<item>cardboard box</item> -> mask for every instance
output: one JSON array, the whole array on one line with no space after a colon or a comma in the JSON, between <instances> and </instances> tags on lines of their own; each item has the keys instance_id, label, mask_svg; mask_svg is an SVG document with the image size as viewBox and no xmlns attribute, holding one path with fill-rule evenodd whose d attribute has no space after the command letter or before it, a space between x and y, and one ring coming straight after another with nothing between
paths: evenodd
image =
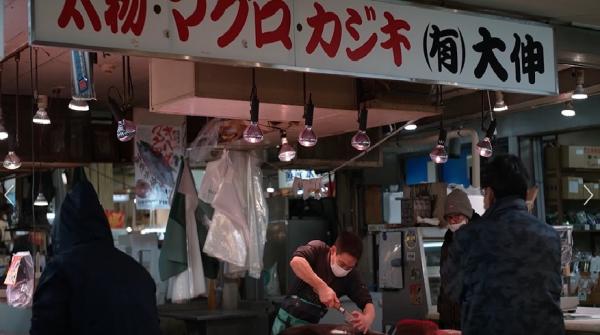
<instances>
[{"instance_id":1,"label":"cardboard box","mask_svg":"<svg viewBox=\"0 0 600 335\"><path fill-rule=\"evenodd\" d=\"M561 149L562 167L567 168L583 168L600 169L600 147L584 146L562 146Z\"/></svg>"},{"instance_id":2,"label":"cardboard box","mask_svg":"<svg viewBox=\"0 0 600 335\"><path fill-rule=\"evenodd\" d=\"M365 221L366 224L382 224L383 220L382 213L383 215L382 202L382 191L381 186L374 186L370 185L366 186L364 195Z\"/></svg>"},{"instance_id":3,"label":"cardboard box","mask_svg":"<svg viewBox=\"0 0 600 335\"><path fill-rule=\"evenodd\" d=\"M585 194L583 178L577 177L563 177L561 181L561 188L562 188L560 196L561 199L576 200L586 199ZM559 191L558 182L557 178L548 178L546 185L546 194L549 199L559 199Z\"/></svg>"}]
</instances>

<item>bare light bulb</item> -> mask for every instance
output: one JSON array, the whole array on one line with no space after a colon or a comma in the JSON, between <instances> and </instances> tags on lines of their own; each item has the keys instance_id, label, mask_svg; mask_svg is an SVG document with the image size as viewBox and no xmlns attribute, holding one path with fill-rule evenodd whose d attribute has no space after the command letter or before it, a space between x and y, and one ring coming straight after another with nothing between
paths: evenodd
<instances>
[{"instance_id":1,"label":"bare light bulb","mask_svg":"<svg viewBox=\"0 0 600 335\"><path fill-rule=\"evenodd\" d=\"M48 206L48 202L42 192L40 192L34 202L34 206L42 207L44 206Z\"/></svg>"},{"instance_id":2,"label":"bare light bulb","mask_svg":"<svg viewBox=\"0 0 600 335\"><path fill-rule=\"evenodd\" d=\"M9 135L4 126L1 122L0 125L0 140L5 140L7 139Z\"/></svg>"},{"instance_id":3,"label":"bare light bulb","mask_svg":"<svg viewBox=\"0 0 600 335\"><path fill-rule=\"evenodd\" d=\"M281 145L280 150L278 156L279 160L285 162L289 162L293 160L296 156L296 152L294 148L290 145L284 134L281 139Z\"/></svg>"},{"instance_id":4,"label":"bare light bulb","mask_svg":"<svg viewBox=\"0 0 600 335\"><path fill-rule=\"evenodd\" d=\"M11 170L15 170L21 167L21 160L17 154L13 151L9 151L4 160L3 164L4 168Z\"/></svg>"},{"instance_id":5,"label":"bare light bulb","mask_svg":"<svg viewBox=\"0 0 600 335\"><path fill-rule=\"evenodd\" d=\"M37 99L37 105L38 109L35 114L32 120L35 124L43 125L47 125L51 124L51 121L48 115L46 110L48 103L48 97L45 95L39 95Z\"/></svg>"},{"instance_id":6,"label":"bare light bulb","mask_svg":"<svg viewBox=\"0 0 600 335\"><path fill-rule=\"evenodd\" d=\"M437 164L442 164L448 162L448 154L446 150L445 145L447 133L443 127L441 126L437 144L433 149L430 154L431 160Z\"/></svg>"},{"instance_id":7,"label":"bare light bulb","mask_svg":"<svg viewBox=\"0 0 600 335\"><path fill-rule=\"evenodd\" d=\"M588 98L588 96L584 90L583 88L583 84L577 84L575 89L571 96L572 99L579 100L583 100Z\"/></svg>"},{"instance_id":8,"label":"bare light bulb","mask_svg":"<svg viewBox=\"0 0 600 335\"><path fill-rule=\"evenodd\" d=\"M478 143L477 146L478 151L480 156L487 158L491 157L493 153L493 150L490 138L486 137Z\"/></svg>"},{"instance_id":9,"label":"bare light bulb","mask_svg":"<svg viewBox=\"0 0 600 335\"><path fill-rule=\"evenodd\" d=\"M74 99L72 99L69 104L69 109L76 111L89 111L90 109L88 104L86 100Z\"/></svg>"},{"instance_id":10,"label":"bare light bulb","mask_svg":"<svg viewBox=\"0 0 600 335\"><path fill-rule=\"evenodd\" d=\"M496 101L494 107L493 106L493 111L498 112L500 112L508 110L508 107L504 101L503 94L502 92L498 91L496 91L495 94Z\"/></svg>"},{"instance_id":11,"label":"bare light bulb","mask_svg":"<svg viewBox=\"0 0 600 335\"><path fill-rule=\"evenodd\" d=\"M490 158L493 154L493 149L492 145L491 140L495 134L496 128L497 123L495 119L493 119L490 124L483 139L477 143L477 148L481 157Z\"/></svg>"},{"instance_id":12,"label":"bare light bulb","mask_svg":"<svg viewBox=\"0 0 600 335\"><path fill-rule=\"evenodd\" d=\"M243 136L244 140L250 143L254 144L262 142L263 138L263 134L258 124L259 116L259 105L260 103L257 94L257 90L255 85L253 83L250 102L250 123L244 131Z\"/></svg>"},{"instance_id":13,"label":"bare light bulb","mask_svg":"<svg viewBox=\"0 0 600 335\"><path fill-rule=\"evenodd\" d=\"M408 131L413 131L417 129L417 125L415 124L410 124L406 125L404 129Z\"/></svg>"},{"instance_id":14,"label":"bare light bulb","mask_svg":"<svg viewBox=\"0 0 600 335\"><path fill-rule=\"evenodd\" d=\"M359 125L357 133L353 136L351 140L351 144L356 150L363 151L368 149L371 144L370 139L366 132L367 127L368 109L363 105L358 114L358 123Z\"/></svg>"},{"instance_id":15,"label":"bare light bulb","mask_svg":"<svg viewBox=\"0 0 600 335\"><path fill-rule=\"evenodd\" d=\"M566 117L574 117L576 114L576 112L574 108L572 103L570 101L565 103L565 106L561 112L562 115Z\"/></svg>"},{"instance_id":16,"label":"bare light bulb","mask_svg":"<svg viewBox=\"0 0 600 335\"><path fill-rule=\"evenodd\" d=\"M302 146L307 147L312 147L316 145L318 140L317 136L312 128L313 124L314 109L314 105L312 102L312 93L309 97L308 102L306 103L304 112L305 126L302 132L299 134L298 141Z\"/></svg>"},{"instance_id":17,"label":"bare light bulb","mask_svg":"<svg viewBox=\"0 0 600 335\"><path fill-rule=\"evenodd\" d=\"M371 141L370 143L370 139L365 130L358 130L356 134L352 137L351 144L356 150L362 151L366 150L370 147Z\"/></svg>"},{"instance_id":18,"label":"bare light bulb","mask_svg":"<svg viewBox=\"0 0 600 335\"><path fill-rule=\"evenodd\" d=\"M434 148L430 154L430 158L437 164L442 164L447 162L448 160L448 155L444 145L437 144Z\"/></svg>"},{"instance_id":19,"label":"bare light bulb","mask_svg":"<svg viewBox=\"0 0 600 335\"><path fill-rule=\"evenodd\" d=\"M302 146L307 147L312 147L316 145L318 140L317 136L312 128L312 126L305 125L304 129L303 130L300 134L298 140L298 141Z\"/></svg>"},{"instance_id":20,"label":"bare light bulb","mask_svg":"<svg viewBox=\"0 0 600 335\"><path fill-rule=\"evenodd\" d=\"M263 134L260 128L257 123L253 122L252 122L245 129L243 134L243 138L248 142L253 144L260 143L263 139Z\"/></svg>"},{"instance_id":21,"label":"bare light bulb","mask_svg":"<svg viewBox=\"0 0 600 335\"><path fill-rule=\"evenodd\" d=\"M117 137L119 141L123 142L127 142L134 138L137 130L136 124L131 121L124 119L118 121L117 133Z\"/></svg>"}]
</instances>

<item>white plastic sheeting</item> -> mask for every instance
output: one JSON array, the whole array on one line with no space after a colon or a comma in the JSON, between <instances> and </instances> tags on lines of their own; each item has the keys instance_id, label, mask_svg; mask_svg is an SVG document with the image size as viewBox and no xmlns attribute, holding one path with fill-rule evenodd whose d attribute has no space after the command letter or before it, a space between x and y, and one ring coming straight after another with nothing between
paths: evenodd
<instances>
[{"instance_id":1,"label":"white plastic sheeting","mask_svg":"<svg viewBox=\"0 0 600 335\"><path fill-rule=\"evenodd\" d=\"M262 182L263 177L260 167L260 160L248 152L231 152L226 150L218 161L209 163L201 186L200 198L204 201L211 203L215 211L208 233L204 248L204 252L227 263L225 267L225 276L239 278L247 272L253 278L260 278L263 265L262 261L266 236L268 213Z\"/></svg>"}]
</instances>

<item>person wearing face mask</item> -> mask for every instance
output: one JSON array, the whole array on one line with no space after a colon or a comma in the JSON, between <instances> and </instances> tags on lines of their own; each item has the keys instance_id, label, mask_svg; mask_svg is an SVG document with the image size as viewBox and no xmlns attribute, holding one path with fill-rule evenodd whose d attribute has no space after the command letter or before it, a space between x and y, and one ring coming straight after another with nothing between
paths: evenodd
<instances>
[{"instance_id":1,"label":"person wearing face mask","mask_svg":"<svg viewBox=\"0 0 600 335\"><path fill-rule=\"evenodd\" d=\"M514 155L499 155L482 167L481 183L486 211L477 223L464 226L457 231L450 249L446 267L442 267L442 275L450 279L445 288L450 298L461 305L461 330L463 335L498 335L502 334L521 335L565 335L563 314L560 307L560 298L562 286L561 261L561 243L559 234L554 228L529 213L526 202L529 181L527 172L521 160Z\"/></svg>"},{"instance_id":2,"label":"person wearing face mask","mask_svg":"<svg viewBox=\"0 0 600 335\"><path fill-rule=\"evenodd\" d=\"M479 216L473 209L467 194L461 190L455 189L448 195L446 199L444 217L447 223L448 230L445 235L441 251L440 267L443 268L446 264L450 247L452 245L455 233L462 227L471 221L477 219ZM441 276L441 283L440 292L438 296L437 308L440 315L439 322L440 328L460 330L460 305L452 301L445 292L445 286L449 279L445 276Z\"/></svg>"},{"instance_id":3,"label":"person wearing face mask","mask_svg":"<svg viewBox=\"0 0 600 335\"><path fill-rule=\"evenodd\" d=\"M363 247L361 239L354 234L347 232L342 232L331 247L321 241L316 240L298 248L294 253L290 262L290 266L297 277L289 289L288 294L282 303L274 322L272 329L272 334L277 335L287 328L298 325L315 324L324 316L328 308L340 309L339 297L347 295L362 311L354 311L346 319L359 331L366 333L375 318L375 309L369 292L355 267L361 256Z\"/></svg>"}]
</instances>

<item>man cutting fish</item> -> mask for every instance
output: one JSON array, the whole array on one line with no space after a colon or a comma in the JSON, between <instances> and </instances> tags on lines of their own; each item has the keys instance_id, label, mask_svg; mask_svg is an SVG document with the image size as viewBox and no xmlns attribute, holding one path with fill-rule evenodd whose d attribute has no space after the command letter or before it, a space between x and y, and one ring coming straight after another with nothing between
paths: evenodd
<instances>
[{"instance_id":1,"label":"man cutting fish","mask_svg":"<svg viewBox=\"0 0 600 335\"><path fill-rule=\"evenodd\" d=\"M318 323L325 314L328 308L341 309L339 297L347 295L361 310L352 312L347 319L356 329L364 333L368 331L375 317L375 309L368 290L355 267L362 254L362 242L359 237L351 233L343 232L338 237L334 245L330 247L322 241L312 241L296 250L292 256L290 265L297 278L290 288L287 296L282 303L272 328L273 335L277 335L285 329L293 326Z\"/></svg>"}]
</instances>

